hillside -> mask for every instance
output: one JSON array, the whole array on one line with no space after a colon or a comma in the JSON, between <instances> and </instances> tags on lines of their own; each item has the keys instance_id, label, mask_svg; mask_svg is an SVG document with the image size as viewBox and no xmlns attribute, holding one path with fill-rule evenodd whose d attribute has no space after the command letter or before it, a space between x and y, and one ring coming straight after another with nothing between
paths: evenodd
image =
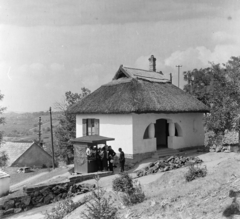
<instances>
[{"instance_id":1,"label":"hillside","mask_svg":"<svg viewBox=\"0 0 240 219\"><path fill-rule=\"evenodd\" d=\"M50 125L50 119L49 112L45 112L23 113L17 113L11 112L9 113L5 113L1 116L5 117L5 119L6 123L4 125L0 125L0 131L4 131L4 140L9 141L15 141L22 140L31 141L38 140L39 126L38 127L39 117L41 117L42 123L42 141L43 139L45 145L49 148L51 140ZM53 122L53 130L58 124L58 117L60 116L60 112L53 112L52 116Z\"/></svg>"},{"instance_id":2,"label":"hillside","mask_svg":"<svg viewBox=\"0 0 240 219\"><path fill-rule=\"evenodd\" d=\"M240 185L240 154L228 153L208 153L199 156L207 167L208 172L206 177L197 179L191 182L186 182L184 176L187 170L187 168L178 169L165 173L155 181L142 186L147 198L144 202L122 210L122 218L132 218L151 219L164 218L168 219L172 218L187 219L197 219L202 218L206 219L233 218L240 218L239 203L240 205L240 198L237 198L236 202L234 202L235 195L239 197ZM148 180L149 176L139 178L139 181Z\"/></svg>"}]
</instances>

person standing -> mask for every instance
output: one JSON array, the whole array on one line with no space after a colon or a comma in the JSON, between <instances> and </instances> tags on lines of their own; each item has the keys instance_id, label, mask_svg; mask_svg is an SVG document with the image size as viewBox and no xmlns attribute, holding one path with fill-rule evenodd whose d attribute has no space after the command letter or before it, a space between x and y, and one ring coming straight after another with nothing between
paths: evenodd
<instances>
[{"instance_id":1,"label":"person standing","mask_svg":"<svg viewBox=\"0 0 240 219\"><path fill-rule=\"evenodd\" d=\"M111 147L112 146L108 146L108 156L109 170L112 171L113 171L113 161L114 157L116 154L114 151Z\"/></svg>"},{"instance_id":2,"label":"person standing","mask_svg":"<svg viewBox=\"0 0 240 219\"><path fill-rule=\"evenodd\" d=\"M98 149L97 150L97 158L98 170L101 171L103 170L102 160L103 154L102 150L100 148Z\"/></svg>"},{"instance_id":3,"label":"person standing","mask_svg":"<svg viewBox=\"0 0 240 219\"><path fill-rule=\"evenodd\" d=\"M120 167L120 171L123 172L124 172L125 159L125 155L123 151L122 152L122 148L117 149L119 150L120 154L119 159Z\"/></svg>"},{"instance_id":4,"label":"person standing","mask_svg":"<svg viewBox=\"0 0 240 219\"><path fill-rule=\"evenodd\" d=\"M102 162L104 172L105 171L109 170L108 169L108 159L107 156L108 158L107 154L108 156L107 152L108 154L107 149L105 145L102 149L103 153Z\"/></svg>"}]
</instances>

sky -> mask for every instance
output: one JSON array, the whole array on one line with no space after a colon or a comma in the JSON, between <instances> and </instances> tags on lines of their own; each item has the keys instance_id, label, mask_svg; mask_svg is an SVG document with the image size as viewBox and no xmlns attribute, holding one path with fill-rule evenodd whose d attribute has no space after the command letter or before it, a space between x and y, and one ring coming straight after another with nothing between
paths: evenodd
<instances>
[{"instance_id":1,"label":"sky","mask_svg":"<svg viewBox=\"0 0 240 219\"><path fill-rule=\"evenodd\" d=\"M173 73L173 83L177 84L178 77L176 65L182 65L181 72L210 66L210 62L219 63L227 62L231 56L240 56L240 0L149 0L32 0L0 0L0 90L4 97L0 105L7 107L7 111L22 112L44 111L48 110L50 106L54 108L56 102L62 102L66 91L80 92L83 86L93 91L111 80L121 64L130 67L148 69L148 58L153 54L157 60L157 71L161 71L169 78L169 73ZM181 73L180 82L182 88L184 83Z\"/></svg>"}]
</instances>

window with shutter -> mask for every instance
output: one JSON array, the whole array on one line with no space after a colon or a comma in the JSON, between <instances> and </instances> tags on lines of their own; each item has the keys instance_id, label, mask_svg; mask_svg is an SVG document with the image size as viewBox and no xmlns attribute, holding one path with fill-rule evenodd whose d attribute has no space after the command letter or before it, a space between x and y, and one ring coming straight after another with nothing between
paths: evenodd
<instances>
[{"instance_id":1,"label":"window with shutter","mask_svg":"<svg viewBox=\"0 0 240 219\"><path fill-rule=\"evenodd\" d=\"M99 135L99 119L94 119L94 125L95 131L95 135Z\"/></svg>"},{"instance_id":2,"label":"window with shutter","mask_svg":"<svg viewBox=\"0 0 240 219\"><path fill-rule=\"evenodd\" d=\"M83 136L94 135L99 135L99 119L84 119L82 120L83 128Z\"/></svg>"},{"instance_id":3,"label":"window with shutter","mask_svg":"<svg viewBox=\"0 0 240 219\"><path fill-rule=\"evenodd\" d=\"M87 119L83 119L82 122L83 136L86 136L87 134Z\"/></svg>"}]
</instances>

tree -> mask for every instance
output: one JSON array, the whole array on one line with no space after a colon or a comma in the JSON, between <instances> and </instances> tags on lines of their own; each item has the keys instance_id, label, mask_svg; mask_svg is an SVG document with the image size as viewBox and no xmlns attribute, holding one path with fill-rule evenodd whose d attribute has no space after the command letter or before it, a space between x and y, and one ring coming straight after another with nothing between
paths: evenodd
<instances>
[{"instance_id":1,"label":"tree","mask_svg":"<svg viewBox=\"0 0 240 219\"><path fill-rule=\"evenodd\" d=\"M8 159L9 159L7 153L5 151L1 151L3 152L0 152L0 166L1 168L5 166L6 166ZM3 125L5 123L5 119L4 117L0 117L0 125ZM0 132L0 147L1 145L1 144L3 136L3 132ZM0 107L0 114L4 113L2 112L7 108L1 107ZM1 94L1 90L0 93L0 102L3 98L4 96L5 95Z\"/></svg>"},{"instance_id":2,"label":"tree","mask_svg":"<svg viewBox=\"0 0 240 219\"><path fill-rule=\"evenodd\" d=\"M9 159L8 155L5 151L1 151L0 154L0 168L2 168L6 166Z\"/></svg>"},{"instance_id":3,"label":"tree","mask_svg":"<svg viewBox=\"0 0 240 219\"><path fill-rule=\"evenodd\" d=\"M3 125L5 122L5 118L4 117L0 117L0 125ZM6 108L2 107L0 107L0 116ZM0 132L0 145L2 140L3 134L3 132ZM1 94L1 90L0 93L0 102L3 98L4 96L5 95Z\"/></svg>"},{"instance_id":4,"label":"tree","mask_svg":"<svg viewBox=\"0 0 240 219\"><path fill-rule=\"evenodd\" d=\"M184 88L185 91L190 93L200 100L210 108L210 113L205 116L205 125L208 131L213 131L217 135L223 135L226 130L231 130L235 128L235 124L234 122L238 115L239 110L240 98L240 80L239 71L240 57L232 57L227 63L222 66L218 64L212 64L211 68L201 69L199 70L195 69L192 71L184 72L184 76L185 80L193 75L195 80L187 84Z\"/></svg>"},{"instance_id":5,"label":"tree","mask_svg":"<svg viewBox=\"0 0 240 219\"><path fill-rule=\"evenodd\" d=\"M75 115L70 114L67 110L68 108L69 107L79 101L90 93L90 89L89 91L88 89L83 87L81 90L82 92L78 94L79 93L73 93L69 91L65 93L65 99L63 103L58 103L56 104L56 108L60 110L62 112L59 117L59 124L54 131L57 143L57 147L56 156L62 157L68 164L69 160L69 156L72 156L73 150L69 141L70 139L75 138L76 138L76 119Z\"/></svg>"}]
</instances>

